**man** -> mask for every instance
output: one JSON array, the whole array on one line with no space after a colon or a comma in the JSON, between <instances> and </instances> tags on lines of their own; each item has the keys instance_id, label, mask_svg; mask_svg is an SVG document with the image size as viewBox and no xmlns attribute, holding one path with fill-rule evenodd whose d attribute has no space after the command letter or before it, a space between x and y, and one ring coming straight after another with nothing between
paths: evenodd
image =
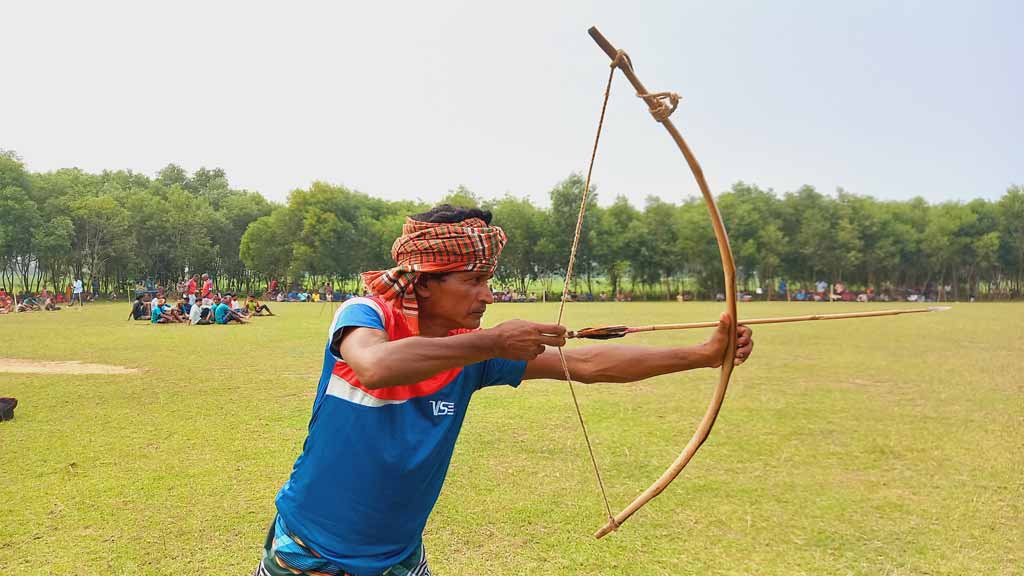
<instances>
[{"instance_id":1,"label":"man","mask_svg":"<svg viewBox=\"0 0 1024 576\"><path fill-rule=\"evenodd\" d=\"M253 294L249 294L245 306L247 311L250 316L256 316L263 315L264 313L270 316L274 316L274 315L268 306L259 302Z\"/></svg>"},{"instance_id":2,"label":"man","mask_svg":"<svg viewBox=\"0 0 1024 576\"><path fill-rule=\"evenodd\" d=\"M161 298L159 299L154 299L151 303L151 313L150 320L152 324L165 323L171 322L171 320L164 315L163 308L165 305L165 300Z\"/></svg>"},{"instance_id":3,"label":"man","mask_svg":"<svg viewBox=\"0 0 1024 576\"><path fill-rule=\"evenodd\" d=\"M196 305L196 298L198 279L198 275L194 274L188 281L186 287L186 292L189 305Z\"/></svg>"},{"instance_id":4,"label":"man","mask_svg":"<svg viewBox=\"0 0 1024 576\"><path fill-rule=\"evenodd\" d=\"M216 324L225 325L233 322L246 323L246 320L232 309L228 301L215 296L213 300L215 305L213 307Z\"/></svg>"},{"instance_id":5,"label":"man","mask_svg":"<svg viewBox=\"0 0 1024 576\"><path fill-rule=\"evenodd\" d=\"M83 287L83 283L80 278L76 278L73 283L73 292L71 302L68 306L73 306L75 301L77 300L80 306L85 306L82 299Z\"/></svg>"},{"instance_id":6,"label":"man","mask_svg":"<svg viewBox=\"0 0 1024 576\"><path fill-rule=\"evenodd\" d=\"M210 297L213 290L213 285L212 281L208 275L204 273L202 276L203 281L202 284L201 295L204 299Z\"/></svg>"},{"instance_id":7,"label":"man","mask_svg":"<svg viewBox=\"0 0 1024 576\"><path fill-rule=\"evenodd\" d=\"M137 294L128 320L143 320L147 319L147 305L144 300L144 294L141 293Z\"/></svg>"},{"instance_id":8,"label":"man","mask_svg":"<svg viewBox=\"0 0 1024 576\"><path fill-rule=\"evenodd\" d=\"M214 323L213 302L211 298L204 298L191 309L190 314L190 322L194 325L210 325Z\"/></svg>"},{"instance_id":9,"label":"man","mask_svg":"<svg viewBox=\"0 0 1024 576\"><path fill-rule=\"evenodd\" d=\"M482 315L493 299L488 283L507 238L501 229L490 225L490 213L443 205L408 219L392 250L397 267L362 275L373 296L346 300L334 317L325 348L324 363L306 441L291 475L276 497L278 514L267 535L262 562L254 575L331 574L359 576L429 574L421 534L441 488L471 395L484 387L502 384L516 386L525 379L565 379L555 346L565 345L565 327L510 319L490 329L479 330ZM681 348L647 348L609 345L574 348L564 353L571 373L581 382L629 382L678 371L720 364L730 334L727 314L723 316L718 332L704 345ZM750 329L742 327L737 338L737 364L751 353Z\"/></svg>"}]
</instances>

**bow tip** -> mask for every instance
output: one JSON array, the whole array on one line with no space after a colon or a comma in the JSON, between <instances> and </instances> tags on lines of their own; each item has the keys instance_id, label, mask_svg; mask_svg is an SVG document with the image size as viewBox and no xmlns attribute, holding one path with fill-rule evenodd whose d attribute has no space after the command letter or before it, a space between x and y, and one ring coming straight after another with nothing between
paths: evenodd
<instances>
[{"instance_id":1,"label":"bow tip","mask_svg":"<svg viewBox=\"0 0 1024 576\"><path fill-rule=\"evenodd\" d=\"M609 521L608 523L596 532L594 534L595 539L600 539L606 535L617 530L618 525L612 521Z\"/></svg>"}]
</instances>

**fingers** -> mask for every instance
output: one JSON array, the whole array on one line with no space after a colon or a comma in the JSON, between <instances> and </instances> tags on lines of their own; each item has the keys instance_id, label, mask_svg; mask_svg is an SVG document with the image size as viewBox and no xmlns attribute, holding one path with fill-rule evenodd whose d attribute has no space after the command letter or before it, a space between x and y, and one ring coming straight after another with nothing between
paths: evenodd
<instances>
[{"instance_id":1,"label":"fingers","mask_svg":"<svg viewBox=\"0 0 1024 576\"><path fill-rule=\"evenodd\" d=\"M722 312L720 316L718 329L722 330L721 329L730 327L731 322L731 318L728 312Z\"/></svg>"},{"instance_id":2,"label":"fingers","mask_svg":"<svg viewBox=\"0 0 1024 576\"><path fill-rule=\"evenodd\" d=\"M566 340L565 335L567 331L566 327L558 324L536 324L535 327L538 331L539 335L539 342L546 345L561 347L566 344Z\"/></svg>"},{"instance_id":3,"label":"fingers","mask_svg":"<svg viewBox=\"0 0 1024 576\"><path fill-rule=\"evenodd\" d=\"M737 348L741 348L745 346L752 341L752 331L749 327L740 325L737 330Z\"/></svg>"},{"instance_id":4,"label":"fingers","mask_svg":"<svg viewBox=\"0 0 1024 576\"><path fill-rule=\"evenodd\" d=\"M752 332L750 328L745 326L740 326L738 330L737 343L737 348L735 358L735 365L740 365L746 361L752 352L753 347Z\"/></svg>"},{"instance_id":5,"label":"fingers","mask_svg":"<svg viewBox=\"0 0 1024 576\"><path fill-rule=\"evenodd\" d=\"M563 347L566 343L566 338L562 337L541 335L538 340L541 344L546 345L558 347Z\"/></svg>"},{"instance_id":6,"label":"fingers","mask_svg":"<svg viewBox=\"0 0 1024 576\"><path fill-rule=\"evenodd\" d=\"M545 335L564 336L567 330L566 327L558 324L535 324L535 326L541 334Z\"/></svg>"}]
</instances>

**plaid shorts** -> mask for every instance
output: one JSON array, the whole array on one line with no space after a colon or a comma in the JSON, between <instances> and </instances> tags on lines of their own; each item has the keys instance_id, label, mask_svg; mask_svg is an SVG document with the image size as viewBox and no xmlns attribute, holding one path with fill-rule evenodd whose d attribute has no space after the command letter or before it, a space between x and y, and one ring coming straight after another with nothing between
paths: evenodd
<instances>
[{"instance_id":1,"label":"plaid shorts","mask_svg":"<svg viewBox=\"0 0 1024 576\"><path fill-rule=\"evenodd\" d=\"M264 547L262 560L251 576L349 576L341 567L322 557L287 531L281 519L277 517L270 527ZM432 576L427 563L424 547L420 545L413 553L397 564L382 572L380 576Z\"/></svg>"}]
</instances>

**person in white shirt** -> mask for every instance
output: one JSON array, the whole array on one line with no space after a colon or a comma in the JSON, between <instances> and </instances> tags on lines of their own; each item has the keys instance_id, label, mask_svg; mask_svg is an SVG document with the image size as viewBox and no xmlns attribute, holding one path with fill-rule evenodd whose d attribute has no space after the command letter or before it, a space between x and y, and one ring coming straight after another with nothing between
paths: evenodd
<instances>
[{"instance_id":1,"label":"person in white shirt","mask_svg":"<svg viewBox=\"0 0 1024 576\"><path fill-rule=\"evenodd\" d=\"M202 308L197 302L191 305L189 313L189 324L194 325L198 324L201 319L201 312ZM194 299L194 295L189 296Z\"/></svg>"},{"instance_id":2,"label":"person in white shirt","mask_svg":"<svg viewBox=\"0 0 1024 576\"><path fill-rule=\"evenodd\" d=\"M80 278L76 278L73 283L73 293L71 301L69 304L69 307L74 305L74 302L77 300L80 306L85 306L82 298L83 288L83 283Z\"/></svg>"}]
</instances>

